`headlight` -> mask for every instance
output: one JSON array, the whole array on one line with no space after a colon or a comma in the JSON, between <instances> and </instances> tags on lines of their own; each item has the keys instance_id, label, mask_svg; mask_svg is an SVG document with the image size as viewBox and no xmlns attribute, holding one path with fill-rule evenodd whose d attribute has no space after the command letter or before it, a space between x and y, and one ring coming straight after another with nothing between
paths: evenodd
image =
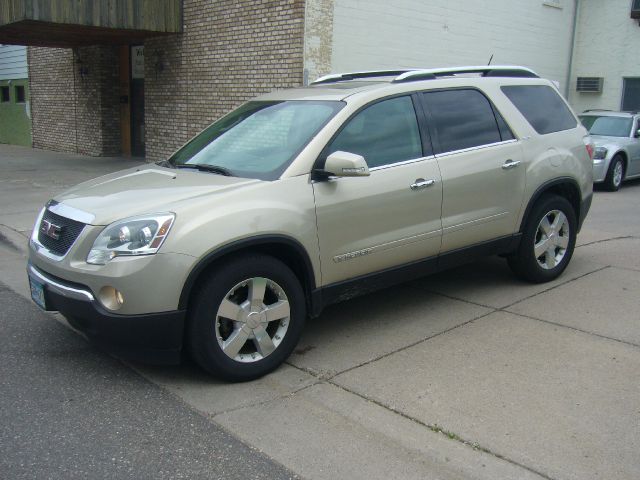
<instances>
[{"instance_id":1,"label":"headlight","mask_svg":"<svg viewBox=\"0 0 640 480\"><path fill-rule=\"evenodd\" d=\"M593 159L596 160L600 160L606 158L608 151L605 147L596 147L594 151L594 155Z\"/></svg>"},{"instance_id":2,"label":"headlight","mask_svg":"<svg viewBox=\"0 0 640 480\"><path fill-rule=\"evenodd\" d=\"M128 218L111 224L99 235L87 257L86 263L103 265L117 256L133 256L154 254L159 250L170 230L175 218L174 213L164 213Z\"/></svg>"}]
</instances>

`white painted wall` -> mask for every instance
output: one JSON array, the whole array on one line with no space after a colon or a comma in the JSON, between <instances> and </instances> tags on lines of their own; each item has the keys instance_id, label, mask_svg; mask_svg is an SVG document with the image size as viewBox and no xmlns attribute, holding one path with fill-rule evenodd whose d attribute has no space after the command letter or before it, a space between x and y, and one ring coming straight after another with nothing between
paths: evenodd
<instances>
[{"instance_id":1,"label":"white painted wall","mask_svg":"<svg viewBox=\"0 0 640 480\"><path fill-rule=\"evenodd\" d=\"M28 78L28 74L26 54L26 46L0 45L0 80L7 80Z\"/></svg>"},{"instance_id":2,"label":"white painted wall","mask_svg":"<svg viewBox=\"0 0 640 480\"><path fill-rule=\"evenodd\" d=\"M400 67L430 67L486 64L493 54L492 64L512 64L530 67L542 76L559 82L562 92L567 85L575 0L354 0L335 0L333 23L331 70L335 72ZM556 4L562 8L550 6Z\"/></svg>"},{"instance_id":3,"label":"white painted wall","mask_svg":"<svg viewBox=\"0 0 640 480\"><path fill-rule=\"evenodd\" d=\"M586 109L600 108L614 110L621 109L623 77L640 77L640 28L638 21L630 18L631 0L580 0L579 5L577 30L569 98L570 102L576 111L580 112ZM576 92L576 76L604 77L603 93L599 94Z\"/></svg>"}]
</instances>

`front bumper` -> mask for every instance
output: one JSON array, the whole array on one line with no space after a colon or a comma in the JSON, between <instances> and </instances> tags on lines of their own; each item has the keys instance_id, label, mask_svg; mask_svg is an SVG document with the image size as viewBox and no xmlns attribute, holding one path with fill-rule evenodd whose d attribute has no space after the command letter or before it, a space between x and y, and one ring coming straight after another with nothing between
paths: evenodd
<instances>
[{"instance_id":1,"label":"front bumper","mask_svg":"<svg viewBox=\"0 0 640 480\"><path fill-rule=\"evenodd\" d=\"M71 325L82 332L96 345L123 358L155 364L176 364L180 361L186 312L181 310L147 314L122 315L109 312L97 301L89 288L59 279L29 263L27 267L29 279L43 286L45 309L49 311L58 311L66 317Z\"/></svg>"},{"instance_id":2,"label":"front bumper","mask_svg":"<svg viewBox=\"0 0 640 480\"><path fill-rule=\"evenodd\" d=\"M599 183L604 181L605 179L610 159L606 158L604 159L599 159L593 160L593 179L594 183Z\"/></svg>"}]
</instances>

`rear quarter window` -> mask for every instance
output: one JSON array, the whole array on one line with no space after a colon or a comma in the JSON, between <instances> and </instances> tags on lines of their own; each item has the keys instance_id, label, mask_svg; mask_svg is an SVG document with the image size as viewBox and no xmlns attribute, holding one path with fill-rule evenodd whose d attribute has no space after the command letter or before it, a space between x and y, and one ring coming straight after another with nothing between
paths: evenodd
<instances>
[{"instance_id":1,"label":"rear quarter window","mask_svg":"<svg viewBox=\"0 0 640 480\"><path fill-rule=\"evenodd\" d=\"M546 134L571 129L577 127L577 121L565 103L555 89L546 85L521 85L517 86L501 86L503 92L522 114L538 134Z\"/></svg>"}]
</instances>

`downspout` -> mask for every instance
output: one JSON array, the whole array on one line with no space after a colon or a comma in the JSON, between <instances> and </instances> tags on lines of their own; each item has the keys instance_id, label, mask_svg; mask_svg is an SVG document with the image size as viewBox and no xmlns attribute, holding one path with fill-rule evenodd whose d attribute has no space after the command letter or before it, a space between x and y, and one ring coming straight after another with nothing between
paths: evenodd
<instances>
[{"instance_id":1,"label":"downspout","mask_svg":"<svg viewBox=\"0 0 640 480\"><path fill-rule=\"evenodd\" d=\"M565 97L569 101L570 84L572 76L572 70L573 60L575 48L575 43L577 27L577 21L579 9L579 0L574 0L574 7L571 38L568 64L567 75L564 91Z\"/></svg>"}]
</instances>

